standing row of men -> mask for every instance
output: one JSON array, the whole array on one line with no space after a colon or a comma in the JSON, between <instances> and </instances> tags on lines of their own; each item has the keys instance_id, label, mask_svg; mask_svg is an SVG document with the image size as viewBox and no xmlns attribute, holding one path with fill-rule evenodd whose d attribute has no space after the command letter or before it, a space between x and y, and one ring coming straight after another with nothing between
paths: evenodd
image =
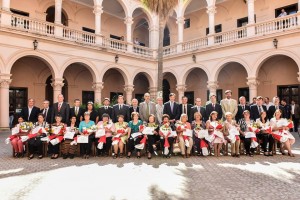
<instances>
[{"instance_id":1,"label":"standing row of men","mask_svg":"<svg viewBox=\"0 0 300 200\"><path fill-rule=\"evenodd\" d=\"M131 112L138 112L139 116L142 121L148 121L148 117L152 114L156 116L157 122L161 124L162 114L168 114L173 122L179 119L182 113L187 114L191 123L194 119L194 112L200 112L204 121L208 120L211 112L215 110L218 114L218 120L224 118L226 112L231 112L234 118L238 121L243 117L243 112L246 110L250 111L250 118L254 120L260 117L260 113L263 111L267 112L268 119L271 119L277 109L280 109L282 113L282 117L293 120L296 132L299 123L300 113L299 105L292 101L290 106L287 105L285 100L280 101L279 97L273 97L273 103L269 102L269 98L265 97L265 104L263 97L259 96L256 99L252 104L248 105L246 103L246 98L242 96L239 99L239 105L236 100L231 98L232 94L232 90L225 90L225 98L218 103L215 93L210 95L210 101L207 102L205 106L202 106L201 98L196 98L194 106L188 103L188 99L186 96L182 97L182 104L175 102L175 94L171 93L169 96L169 101L163 104L163 98L157 98L155 103L150 100L150 93L145 93L143 102L139 103L137 99L132 99L131 106L124 104L124 96L118 95L117 104L110 106L110 102L109 98L105 98L101 107L96 111L98 116L96 119L96 123L102 120L102 115L105 113L109 115L113 122L116 122L118 115L123 115L126 122L131 121ZM64 101L64 97L60 94L58 97L58 102L51 107L49 107L49 101L43 101L43 109L40 109L34 106L34 99L28 99L28 106L22 109L21 115L25 121L30 121L35 122L39 113L43 113L47 122L53 124L55 115L61 115L63 123L68 123L71 116L76 116L77 122L78 124L82 119L83 115L86 110L80 107L81 103L79 99L74 99L74 105L72 108Z\"/></svg>"}]
</instances>

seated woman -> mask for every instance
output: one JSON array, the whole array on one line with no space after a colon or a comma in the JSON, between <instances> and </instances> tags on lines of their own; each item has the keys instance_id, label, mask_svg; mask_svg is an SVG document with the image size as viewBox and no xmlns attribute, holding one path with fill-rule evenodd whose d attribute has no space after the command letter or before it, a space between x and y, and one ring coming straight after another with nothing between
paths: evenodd
<instances>
[{"instance_id":1,"label":"seated woman","mask_svg":"<svg viewBox=\"0 0 300 200\"><path fill-rule=\"evenodd\" d=\"M246 133L250 131L249 128L253 122L254 121L250 119L250 112L247 110L246 109L243 113L244 118L240 119L238 123L240 127L240 140L244 142L244 146L246 151L246 155L250 155L248 156L252 157L254 156L254 148L251 148L251 138L246 138Z\"/></svg>"},{"instance_id":2,"label":"seated woman","mask_svg":"<svg viewBox=\"0 0 300 200\"><path fill-rule=\"evenodd\" d=\"M148 146L148 159L151 159L154 152L155 142L156 142L155 139L157 134L158 136L158 125L156 124L156 120L155 115L151 114L152 115L149 115L148 121L146 127L151 127L149 128L153 129L153 135L143 135L146 137Z\"/></svg>"},{"instance_id":3,"label":"seated woman","mask_svg":"<svg viewBox=\"0 0 300 200\"><path fill-rule=\"evenodd\" d=\"M56 138L58 136L62 136L63 134L63 129L64 129L66 125L65 124L61 122L62 118L60 115L56 115L58 116L55 116L55 121L56 121L51 127L52 131L56 128L60 128L62 130L57 134L56 134L52 132L51 132L50 136L56 136L53 138ZM59 143L54 145L50 142L49 143L49 148L51 151L52 152L51 159L57 159L59 156L59 145L60 147Z\"/></svg>"},{"instance_id":4,"label":"seated woman","mask_svg":"<svg viewBox=\"0 0 300 200\"><path fill-rule=\"evenodd\" d=\"M262 139L262 148L264 152L264 156L273 156L272 149L273 151L274 140L273 136L267 130L270 125L269 120L268 120L266 111L262 111L260 114L260 118L256 120L257 125L258 124L260 131L260 133L256 136L260 139ZM269 142L268 151L267 149L267 145Z\"/></svg>"},{"instance_id":5,"label":"seated woman","mask_svg":"<svg viewBox=\"0 0 300 200\"><path fill-rule=\"evenodd\" d=\"M140 119L139 121L139 113L137 112L132 112L131 117L132 119L133 120L128 123L128 147L127 152L128 150L127 157L128 158L130 158L133 150L135 149L135 145L140 144L140 142L142 138L142 136L140 135L134 138L132 134L137 133L142 131L140 128L141 125L143 125L143 123ZM137 158L140 158L141 156L140 149L136 149L137 151Z\"/></svg>"},{"instance_id":6,"label":"seated woman","mask_svg":"<svg viewBox=\"0 0 300 200\"><path fill-rule=\"evenodd\" d=\"M293 136L289 131L289 129L292 127L288 127L289 122L288 121L287 119L281 118L282 114L280 109L277 109L274 114L274 119L273 117L270 121L270 126L271 126L274 133L274 135L273 136L282 143L283 147L282 154L285 155L284 150L287 150L289 156L294 157L294 154L292 154L291 147L295 142L295 138Z\"/></svg>"},{"instance_id":7,"label":"seated woman","mask_svg":"<svg viewBox=\"0 0 300 200\"><path fill-rule=\"evenodd\" d=\"M191 151L193 144L193 140L192 136L183 135L185 134L183 133L191 129L191 125L188 121L188 117L187 114L182 114L179 121L177 122L176 123L176 128L177 136L179 141L179 145L181 150L182 157L185 158L185 157L188 158L190 157ZM187 151L186 149L187 147Z\"/></svg>"},{"instance_id":8,"label":"seated woman","mask_svg":"<svg viewBox=\"0 0 300 200\"><path fill-rule=\"evenodd\" d=\"M11 140L11 144L13 148L14 152L14 157L16 158L23 157L23 153L24 151L23 147L23 143L20 137L17 134L17 137L16 137ZM16 127L19 127L21 123L25 122L24 121L23 117L20 116L18 119L18 124L16 124Z\"/></svg>"},{"instance_id":9,"label":"seated woman","mask_svg":"<svg viewBox=\"0 0 300 200\"><path fill-rule=\"evenodd\" d=\"M44 120L44 116L43 114L39 114L38 116L38 120L34 125L35 128L39 127L44 128L45 131L43 132L38 132L36 137L29 139L28 140L28 145L29 155L28 159L31 160L33 157L34 159L34 153L37 148L38 154L38 158L41 159L43 158L43 143L41 140L42 137L46 137L47 135L46 129L49 129L49 124Z\"/></svg>"},{"instance_id":10,"label":"seated woman","mask_svg":"<svg viewBox=\"0 0 300 200\"><path fill-rule=\"evenodd\" d=\"M123 158L124 146L125 145L128 138L128 133L127 135L128 129L128 123L126 122L124 122L124 116L122 115L118 115L118 122L117 122L113 125L115 125L116 132L115 130L116 135L120 134L118 138L114 138L113 140L115 140L113 147L114 147L114 158L117 158L118 154L118 149L120 152L119 157L122 158Z\"/></svg>"},{"instance_id":11,"label":"seated woman","mask_svg":"<svg viewBox=\"0 0 300 200\"><path fill-rule=\"evenodd\" d=\"M206 123L206 128L211 136L214 135L216 136L210 141L213 144L214 148L214 155L216 156L220 156L220 151L224 142L225 142L223 133L221 132L223 127L222 126L218 120L217 121L218 114L216 111L212 111L210 115L209 119ZM219 127L220 126L222 127Z\"/></svg>"},{"instance_id":12,"label":"seated woman","mask_svg":"<svg viewBox=\"0 0 300 200\"><path fill-rule=\"evenodd\" d=\"M231 156L234 157L240 157L239 149L240 147L240 138L238 134L239 134L239 126L236 122L236 121L232 119L232 113L230 112L226 112L225 115L226 119L224 123L224 134L225 136L231 144Z\"/></svg>"},{"instance_id":13,"label":"seated woman","mask_svg":"<svg viewBox=\"0 0 300 200\"><path fill-rule=\"evenodd\" d=\"M64 142L62 144L62 149L63 159L67 159L68 157L73 160L77 146L75 145L71 145L71 141L72 143L73 139L64 139ZM74 137L77 133L78 135L78 130L76 126L76 116L72 116L70 120L69 131L75 132Z\"/></svg>"},{"instance_id":14,"label":"seated woman","mask_svg":"<svg viewBox=\"0 0 300 200\"><path fill-rule=\"evenodd\" d=\"M89 132L88 133L84 132L84 130L89 128L96 124L95 123L95 122L90 120L90 114L89 112L85 112L84 115L84 120L80 122L79 127L79 131L80 135L88 135L88 143L84 143L80 144L80 150L82 157L82 158L87 159L89 158L91 150L92 143L95 137L95 133Z\"/></svg>"},{"instance_id":15,"label":"seated woman","mask_svg":"<svg viewBox=\"0 0 300 200\"><path fill-rule=\"evenodd\" d=\"M159 131L161 146L164 157L169 158L171 157L173 149L173 144L175 135L170 137L170 136L173 130L175 130L175 128L171 125L170 120L170 119L169 115L165 114L162 117L162 123L160 126Z\"/></svg>"},{"instance_id":16,"label":"seated woman","mask_svg":"<svg viewBox=\"0 0 300 200\"><path fill-rule=\"evenodd\" d=\"M196 145L195 151L197 154L197 156L200 156L202 151L201 145L201 142L204 142L206 146L208 146L208 142L205 139L205 138L200 139L198 136L198 135L195 130L201 130L206 129L206 127L205 122L203 122L201 113L199 112L195 112L194 115L194 120L191 125L193 130L194 130L194 135L195 147ZM202 154L203 156L203 153Z\"/></svg>"},{"instance_id":17,"label":"seated woman","mask_svg":"<svg viewBox=\"0 0 300 200\"><path fill-rule=\"evenodd\" d=\"M99 121L97 124L98 129L101 128L101 129L105 129L105 132L106 142L103 146L103 152L105 156L108 156L112 145L112 136L115 131L115 127L113 122L110 119L109 115L105 113L102 116L102 121ZM98 146L98 142L99 138L95 138L97 144Z\"/></svg>"}]
</instances>

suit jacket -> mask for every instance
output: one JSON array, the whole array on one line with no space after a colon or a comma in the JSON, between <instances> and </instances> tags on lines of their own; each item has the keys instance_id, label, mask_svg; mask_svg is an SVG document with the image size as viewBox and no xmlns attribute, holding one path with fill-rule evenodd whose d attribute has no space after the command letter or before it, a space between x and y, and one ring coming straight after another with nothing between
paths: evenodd
<instances>
[{"instance_id":1,"label":"suit jacket","mask_svg":"<svg viewBox=\"0 0 300 200\"><path fill-rule=\"evenodd\" d=\"M58 103L54 103L52 109L53 109L52 116L52 122L55 122L55 116L60 115L62 118L62 123L68 123L70 118L69 119L70 112L70 108L69 104L68 104L65 102L63 102L61 106L60 111L58 111Z\"/></svg>"},{"instance_id":2,"label":"suit jacket","mask_svg":"<svg viewBox=\"0 0 300 200\"><path fill-rule=\"evenodd\" d=\"M43 116L45 117L45 121L49 124L50 124L54 123L51 121L52 119L51 120L52 116L52 107L49 107L47 112L47 116ZM44 113L44 109L42 109L41 108L40 113Z\"/></svg>"},{"instance_id":3,"label":"suit jacket","mask_svg":"<svg viewBox=\"0 0 300 200\"><path fill-rule=\"evenodd\" d=\"M23 108L22 109L20 115L21 116L23 117L24 121L32 122L34 123L36 122L38 118L38 114L40 113L40 109L37 107L33 106L32 111L31 109L30 117L29 115L29 111L28 106Z\"/></svg>"},{"instance_id":4,"label":"suit jacket","mask_svg":"<svg viewBox=\"0 0 300 200\"><path fill-rule=\"evenodd\" d=\"M194 122L194 113L198 112L197 106L193 106L191 109L189 118L190 124L193 120ZM206 112L205 108L200 106L200 112L202 116L202 121L205 122L207 121Z\"/></svg>"},{"instance_id":5,"label":"suit jacket","mask_svg":"<svg viewBox=\"0 0 300 200\"><path fill-rule=\"evenodd\" d=\"M269 120L274 117L274 112L275 114L276 109L275 105L271 105L273 106L270 106L267 113L268 117ZM279 107L279 108L283 114L283 108L280 104Z\"/></svg>"},{"instance_id":6,"label":"suit jacket","mask_svg":"<svg viewBox=\"0 0 300 200\"><path fill-rule=\"evenodd\" d=\"M139 111L140 119L143 121L148 121L147 116L147 106L146 102L141 102L139 105ZM156 113L156 106L154 102L150 101L149 104L150 108L149 109L149 115L151 114L155 115Z\"/></svg>"},{"instance_id":7,"label":"suit jacket","mask_svg":"<svg viewBox=\"0 0 300 200\"><path fill-rule=\"evenodd\" d=\"M232 113L232 117L235 118L236 115L238 110L237 105L237 101L233 99L228 100L226 99L222 99L220 103L222 108L222 112L223 118L225 118L225 114L226 112L230 112Z\"/></svg>"},{"instance_id":8,"label":"suit jacket","mask_svg":"<svg viewBox=\"0 0 300 200\"><path fill-rule=\"evenodd\" d=\"M235 115L236 122L240 122L238 121L243 118L243 113L246 109L247 110L250 112L250 106L249 105L245 105L245 107L244 111L241 104L238 105L238 110L236 116Z\"/></svg>"},{"instance_id":9,"label":"suit jacket","mask_svg":"<svg viewBox=\"0 0 300 200\"><path fill-rule=\"evenodd\" d=\"M173 107L173 111L172 113L171 108L170 101L169 101L165 103L164 106L163 114L168 114L170 116L170 120L179 120L180 116L179 104L175 102L174 103Z\"/></svg>"},{"instance_id":10,"label":"suit jacket","mask_svg":"<svg viewBox=\"0 0 300 200\"><path fill-rule=\"evenodd\" d=\"M70 108L70 120L72 116L75 116L76 116L76 123L75 123L77 128L78 126L79 128L79 124L81 120L79 119L84 116L84 114L85 110L82 108L80 106L78 112L77 117L75 113L75 107L71 107L73 108ZM70 123L68 122L67 122L68 124Z\"/></svg>"},{"instance_id":11,"label":"suit jacket","mask_svg":"<svg viewBox=\"0 0 300 200\"><path fill-rule=\"evenodd\" d=\"M187 104L187 111L188 121L190 121L189 117L190 119L191 109L193 106L190 104ZM183 107L182 109L183 104L179 104L179 107L180 117L183 112Z\"/></svg>"},{"instance_id":12,"label":"suit jacket","mask_svg":"<svg viewBox=\"0 0 300 200\"><path fill-rule=\"evenodd\" d=\"M295 118L298 119L300 118L300 108L298 104L295 104L294 113ZM291 108L292 110L292 106L290 106Z\"/></svg>"},{"instance_id":13,"label":"suit jacket","mask_svg":"<svg viewBox=\"0 0 300 200\"><path fill-rule=\"evenodd\" d=\"M113 110L112 119L114 123L118 121L117 117L118 115L122 115L124 116L124 120L125 122L129 122L131 119L130 113L129 106L125 104L123 104L122 109L119 109L119 104L117 104L113 106Z\"/></svg>"},{"instance_id":14,"label":"suit jacket","mask_svg":"<svg viewBox=\"0 0 300 200\"><path fill-rule=\"evenodd\" d=\"M256 119L260 118L260 115L258 105L254 105L250 106L250 119L253 119L251 120L256 121ZM267 107L264 105L262 105L262 109L266 112L267 112Z\"/></svg>"},{"instance_id":15,"label":"suit jacket","mask_svg":"<svg viewBox=\"0 0 300 200\"><path fill-rule=\"evenodd\" d=\"M282 117L288 119L292 118L291 117L291 109L290 105L284 105L286 106L282 106L283 110Z\"/></svg>"},{"instance_id":16,"label":"suit jacket","mask_svg":"<svg viewBox=\"0 0 300 200\"><path fill-rule=\"evenodd\" d=\"M102 115L104 114L108 114L111 119L112 119L113 115L113 107L109 106L108 106L106 110L105 107L105 106L101 106L103 107L100 107L98 111L99 115L99 121L102 121Z\"/></svg>"},{"instance_id":17,"label":"suit jacket","mask_svg":"<svg viewBox=\"0 0 300 200\"><path fill-rule=\"evenodd\" d=\"M217 120L218 118L218 120L222 119L222 108L220 104L216 103L215 105L215 109L213 109L212 103L210 103L206 105L206 110L205 108L206 112L206 116L208 121L210 115L212 111L216 111L218 114Z\"/></svg>"},{"instance_id":18,"label":"suit jacket","mask_svg":"<svg viewBox=\"0 0 300 200\"><path fill-rule=\"evenodd\" d=\"M129 107L130 117L132 113L133 111L134 113L134 107L132 106ZM139 107L140 106L136 107L136 112L138 112L139 114L139 109L140 111Z\"/></svg>"}]
</instances>

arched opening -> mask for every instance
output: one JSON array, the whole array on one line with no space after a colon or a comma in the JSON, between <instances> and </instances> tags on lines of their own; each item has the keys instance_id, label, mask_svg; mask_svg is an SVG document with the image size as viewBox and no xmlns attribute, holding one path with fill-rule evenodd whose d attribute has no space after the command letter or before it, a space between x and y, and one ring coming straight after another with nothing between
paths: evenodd
<instances>
[{"instance_id":1,"label":"arched opening","mask_svg":"<svg viewBox=\"0 0 300 200\"><path fill-rule=\"evenodd\" d=\"M133 82L134 88L133 96L140 102L144 101L144 94L149 91L149 82L147 78L143 73L140 73L136 75Z\"/></svg>"},{"instance_id":2,"label":"arched opening","mask_svg":"<svg viewBox=\"0 0 300 200\"><path fill-rule=\"evenodd\" d=\"M164 102L170 101L169 100L169 94L171 93L175 93L176 95L176 99L178 99L178 93L176 89L177 80L175 76L171 73L170 72L166 72L165 74L164 72L163 79L163 98Z\"/></svg>"},{"instance_id":3,"label":"arched opening","mask_svg":"<svg viewBox=\"0 0 300 200\"><path fill-rule=\"evenodd\" d=\"M54 23L55 19L55 6L53 6L49 7L46 11L46 21L49 22ZM61 17L61 21L64 26L68 26L68 17L65 11L62 9Z\"/></svg>"},{"instance_id":4,"label":"arched opening","mask_svg":"<svg viewBox=\"0 0 300 200\"><path fill-rule=\"evenodd\" d=\"M300 101L300 87L299 82L297 79L297 75L299 71L299 68L296 63L293 59L287 56L283 55L277 55L268 58L260 65L258 73L258 79L260 83L258 87L258 94L263 95L271 99L275 96L279 96L281 99L285 99L288 104L294 99L298 104Z\"/></svg>"},{"instance_id":5,"label":"arched opening","mask_svg":"<svg viewBox=\"0 0 300 200\"><path fill-rule=\"evenodd\" d=\"M47 77L52 76L53 72L52 67L41 58L37 57L30 56L26 56L18 59L12 66L11 71L12 77L12 82L10 86L9 97L9 101L11 108L16 114L20 113L23 107L27 106L27 102L28 98L35 98L35 104L37 107L41 107L42 103L45 98L46 94L45 90ZM50 89L53 91L53 88Z\"/></svg>"},{"instance_id":6,"label":"arched opening","mask_svg":"<svg viewBox=\"0 0 300 200\"><path fill-rule=\"evenodd\" d=\"M190 104L194 104L196 98L201 98L203 103L206 101L207 97L207 84L208 78L206 73L203 69L197 68L193 68L188 74L185 81L186 87L185 97L186 95Z\"/></svg>"},{"instance_id":7,"label":"arched opening","mask_svg":"<svg viewBox=\"0 0 300 200\"><path fill-rule=\"evenodd\" d=\"M107 97L110 98L111 102L111 104L116 104L118 95L125 95L124 89L125 81L121 73L116 69L109 69L109 70L105 72L104 77L103 75L104 88L102 91L102 97L103 99Z\"/></svg>"},{"instance_id":8,"label":"arched opening","mask_svg":"<svg viewBox=\"0 0 300 200\"><path fill-rule=\"evenodd\" d=\"M135 44L143 46L149 47L149 25L146 19L143 18L139 20L139 21L134 28L133 33L133 40L135 43ZM136 43L137 41L139 44Z\"/></svg>"},{"instance_id":9,"label":"arched opening","mask_svg":"<svg viewBox=\"0 0 300 200\"><path fill-rule=\"evenodd\" d=\"M68 79L68 100L70 103L74 101L74 99L80 99L82 103L83 104L87 104L88 100L94 102L94 91L92 88L93 82L93 77L91 73L88 68L84 64L75 62L77 63L75 63L70 64L65 70L63 75L67 81Z\"/></svg>"},{"instance_id":10,"label":"arched opening","mask_svg":"<svg viewBox=\"0 0 300 200\"><path fill-rule=\"evenodd\" d=\"M166 26L164 30L164 31L163 46L166 47L164 46L169 46L171 41L170 36L170 32L168 26Z\"/></svg>"},{"instance_id":11,"label":"arched opening","mask_svg":"<svg viewBox=\"0 0 300 200\"><path fill-rule=\"evenodd\" d=\"M52 75L48 77L46 81L45 94L45 99L50 101L50 105L52 105L55 97L53 95L53 87L51 86L52 80ZM66 102L68 99L68 83L65 77L64 78L64 86L62 88L62 93Z\"/></svg>"},{"instance_id":12,"label":"arched opening","mask_svg":"<svg viewBox=\"0 0 300 200\"><path fill-rule=\"evenodd\" d=\"M249 101L249 88L247 84L247 76L248 78L247 72L243 65L239 63L235 62L230 62L225 64L224 64L218 75L218 82L219 87L217 90L217 100L220 101L223 97L224 92L229 89L232 90L232 98L236 99L236 100L241 96L245 96L247 101Z\"/></svg>"}]
</instances>

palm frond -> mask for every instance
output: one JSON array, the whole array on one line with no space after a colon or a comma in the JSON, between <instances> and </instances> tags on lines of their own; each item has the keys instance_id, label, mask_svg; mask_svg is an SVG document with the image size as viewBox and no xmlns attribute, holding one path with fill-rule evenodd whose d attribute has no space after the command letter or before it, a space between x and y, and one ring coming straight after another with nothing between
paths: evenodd
<instances>
[{"instance_id":1,"label":"palm frond","mask_svg":"<svg viewBox=\"0 0 300 200\"><path fill-rule=\"evenodd\" d=\"M141 1L145 7L149 9L151 11L155 13L159 16L160 20L164 21L165 20L169 17L173 10L178 4L178 0L141 0Z\"/></svg>"}]
</instances>

